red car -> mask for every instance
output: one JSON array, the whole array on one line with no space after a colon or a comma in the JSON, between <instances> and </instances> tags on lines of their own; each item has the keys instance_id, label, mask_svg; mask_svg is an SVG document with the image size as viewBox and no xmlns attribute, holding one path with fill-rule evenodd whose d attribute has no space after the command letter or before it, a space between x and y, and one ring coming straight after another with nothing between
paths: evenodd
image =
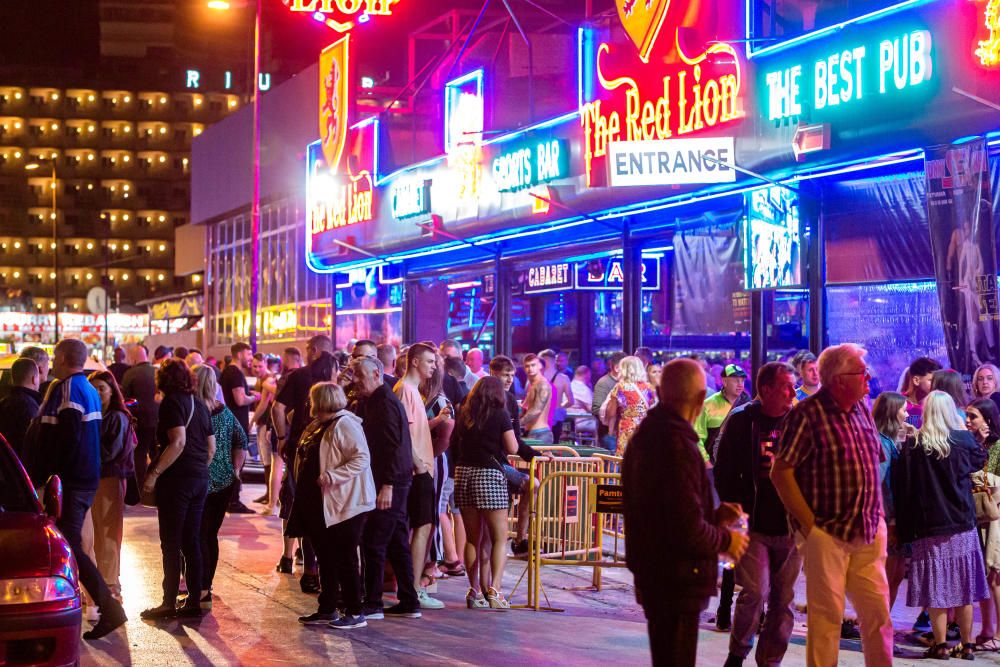
<instances>
[{"instance_id":1,"label":"red car","mask_svg":"<svg viewBox=\"0 0 1000 667\"><path fill-rule=\"evenodd\" d=\"M50 478L45 488L43 502L39 500L23 467L6 441L0 436L0 667L11 665L74 665L79 662L82 609L77 567L68 542L54 525L61 512L62 492L59 477Z\"/></svg>"}]
</instances>

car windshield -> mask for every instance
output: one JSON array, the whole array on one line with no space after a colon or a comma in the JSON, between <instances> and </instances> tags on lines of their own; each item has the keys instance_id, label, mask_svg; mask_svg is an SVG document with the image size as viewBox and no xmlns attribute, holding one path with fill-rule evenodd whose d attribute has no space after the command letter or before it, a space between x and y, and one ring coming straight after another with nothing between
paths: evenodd
<instances>
[{"instance_id":1,"label":"car windshield","mask_svg":"<svg viewBox=\"0 0 1000 667\"><path fill-rule=\"evenodd\" d=\"M9 450L0 441L0 512L38 512L34 494L20 467Z\"/></svg>"}]
</instances>

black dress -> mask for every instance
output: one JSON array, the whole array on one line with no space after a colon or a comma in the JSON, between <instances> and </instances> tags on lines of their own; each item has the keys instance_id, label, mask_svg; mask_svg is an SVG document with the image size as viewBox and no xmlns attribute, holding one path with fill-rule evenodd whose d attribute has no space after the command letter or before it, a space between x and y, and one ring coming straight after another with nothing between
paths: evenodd
<instances>
[{"instance_id":1,"label":"black dress","mask_svg":"<svg viewBox=\"0 0 1000 667\"><path fill-rule=\"evenodd\" d=\"M321 421L315 420L307 426L300 439L295 456L296 467L295 472L295 494L285 532L285 537L307 537L318 532L322 532L326 527L323 511L323 492L317 481L320 475L320 445L326 431L336 419Z\"/></svg>"}]
</instances>

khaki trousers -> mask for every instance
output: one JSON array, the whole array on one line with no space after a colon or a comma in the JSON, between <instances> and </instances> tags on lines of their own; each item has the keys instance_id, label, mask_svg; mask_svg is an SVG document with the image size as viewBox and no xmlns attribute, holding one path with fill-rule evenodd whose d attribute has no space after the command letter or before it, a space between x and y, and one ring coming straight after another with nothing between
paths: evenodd
<instances>
[{"instance_id":1,"label":"khaki trousers","mask_svg":"<svg viewBox=\"0 0 1000 667\"><path fill-rule=\"evenodd\" d=\"M889 590L885 570L887 541L885 524L883 520L879 525L874 542L866 545L861 539L848 543L836 538L815 526L806 539L797 533L796 542L804 561L807 601L807 664L811 667L833 667L837 665L842 621L844 617L845 597L849 598L858 616L866 667L881 667L893 663L893 629L890 617L888 599Z\"/></svg>"}]
</instances>

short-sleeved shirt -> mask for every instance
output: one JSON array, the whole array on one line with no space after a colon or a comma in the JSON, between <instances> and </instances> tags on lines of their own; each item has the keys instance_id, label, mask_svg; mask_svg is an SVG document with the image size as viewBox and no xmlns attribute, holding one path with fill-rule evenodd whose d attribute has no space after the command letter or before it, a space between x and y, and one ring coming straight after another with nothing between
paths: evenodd
<instances>
[{"instance_id":1,"label":"short-sleeved shirt","mask_svg":"<svg viewBox=\"0 0 1000 667\"><path fill-rule=\"evenodd\" d=\"M309 393L313 383L311 369L307 366L291 371L278 391L275 401L285 406L287 410L292 411L292 417L289 429L287 444L294 450L300 437L312 419L309 414Z\"/></svg>"},{"instance_id":2,"label":"short-sleeved shirt","mask_svg":"<svg viewBox=\"0 0 1000 667\"><path fill-rule=\"evenodd\" d=\"M236 363L227 366L222 373L221 384L225 404L233 414L239 424L243 426L245 432L249 434L250 428L250 405L237 405L234 396L234 389L242 388L245 394L249 395L249 388L246 377Z\"/></svg>"},{"instance_id":3,"label":"short-sleeved shirt","mask_svg":"<svg viewBox=\"0 0 1000 667\"><path fill-rule=\"evenodd\" d=\"M184 427L187 423L185 445L179 457L165 470L160 471L163 476L183 475L193 479L209 479L208 439L213 433L210 412L203 402L194 398L192 394L172 393L164 397L160 404L156 432L158 445L161 451L169 444L169 431L173 428Z\"/></svg>"},{"instance_id":4,"label":"short-sleeved shirt","mask_svg":"<svg viewBox=\"0 0 1000 667\"><path fill-rule=\"evenodd\" d=\"M434 460L432 440L425 406L418 390L401 379L393 390L403 405L407 415L410 431L415 473L430 472L433 476L434 468Z\"/></svg>"},{"instance_id":5,"label":"short-sleeved shirt","mask_svg":"<svg viewBox=\"0 0 1000 667\"><path fill-rule=\"evenodd\" d=\"M507 454L504 444L504 436L506 432L513 430L512 418L505 408L492 412L484 422L469 429L463 428L460 437L461 442L458 449L457 466L493 469L498 469L501 462L506 461Z\"/></svg>"},{"instance_id":6,"label":"short-sleeved shirt","mask_svg":"<svg viewBox=\"0 0 1000 667\"><path fill-rule=\"evenodd\" d=\"M873 542L883 514L879 465L884 456L880 436L870 413L863 402L856 403L847 411L842 410L825 387L793 407L787 417L775 456L794 469L794 474L806 502L815 514L817 526L834 537L848 542L860 539L869 545Z\"/></svg>"},{"instance_id":7,"label":"short-sleeved shirt","mask_svg":"<svg viewBox=\"0 0 1000 667\"><path fill-rule=\"evenodd\" d=\"M225 405L219 405L211 414L213 432L216 438L216 451L209 466L210 485L209 492L213 493L226 489L232 484L235 474L232 457L232 449L248 450L248 438L246 434L240 427L232 413Z\"/></svg>"}]
</instances>

